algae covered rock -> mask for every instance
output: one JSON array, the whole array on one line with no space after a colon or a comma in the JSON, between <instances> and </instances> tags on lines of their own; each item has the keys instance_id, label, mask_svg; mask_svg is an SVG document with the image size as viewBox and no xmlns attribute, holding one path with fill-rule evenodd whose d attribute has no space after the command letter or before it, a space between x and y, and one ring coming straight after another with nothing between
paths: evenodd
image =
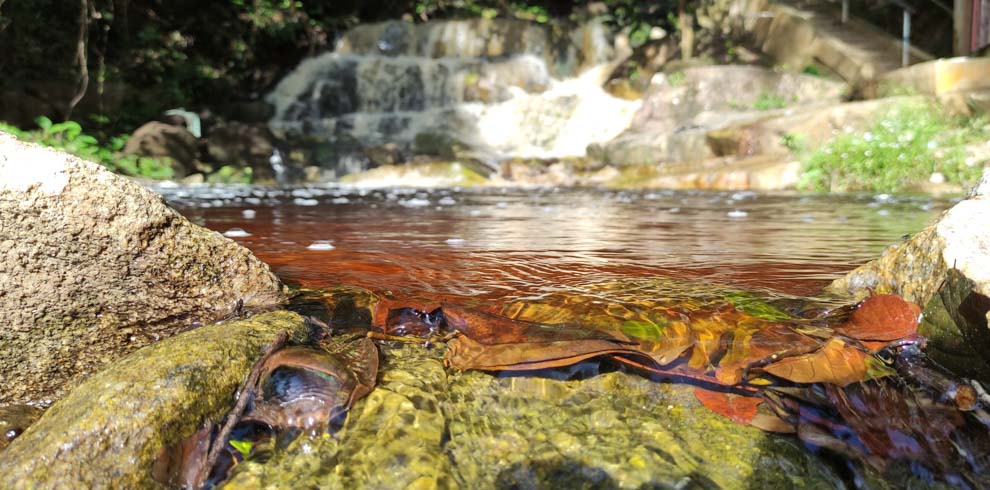
<instances>
[{"instance_id":1,"label":"algae covered rock","mask_svg":"<svg viewBox=\"0 0 990 490\"><path fill-rule=\"evenodd\" d=\"M80 385L46 411L42 417L0 454L0 488L142 488L155 485L152 476L153 462L163 448L178 443L198 430L206 420L218 421L234 405L234 394L253 364L262 356L264 347L272 342L279 332L287 332L292 340L305 341L310 329L298 314L281 311L258 315L248 319L204 327L169 338L140 350L112 364Z\"/></svg>"},{"instance_id":2,"label":"algae covered rock","mask_svg":"<svg viewBox=\"0 0 990 490\"><path fill-rule=\"evenodd\" d=\"M215 322L239 308L267 308L282 301L282 286L266 265L233 241L190 222L166 205L159 195L100 166L55 150L19 141L0 132L0 314L5 320L0 329L0 403L52 400L62 395L83 377L122 355L198 323Z\"/></svg>"},{"instance_id":3,"label":"algae covered rock","mask_svg":"<svg viewBox=\"0 0 990 490\"><path fill-rule=\"evenodd\" d=\"M831 284L827 289L831 293L862 299L872 293L895 293L924 307L924 319L918 330L929 339L929 356L962 374L990 380L990 331L987 326L987 314L990 307L990 249L990 172L986 172L981 183L969 198L960 202L946 212L934 223L904 242L888 247L879 258L861 266Z\"/></svg>"},{"instance_id":4,"label":"algae covered rock","mask_svg":"<svg viewBox=\"0 0 990 490\"><path fill-rule=\"evenodd\" d=\"M385 349L380 385L364 400L355 405L342 432L331 438L299 438L283 450L274 450L265 461L248 461L239 465L226 488L772 488L801 487L833 488L842 478L792 438L771 435L749 427L738 426L701 406L694 398L692 386L663 384L626 372L583 373L592 377L581 380L565 380L542 376L496 376L476 371L456 372L443 369L443 349L412 345ZM553 371L553 376L568 377L568 372ZM595 365L585 363L581 369L596 369Z\"/></svg>"}]
</instances>

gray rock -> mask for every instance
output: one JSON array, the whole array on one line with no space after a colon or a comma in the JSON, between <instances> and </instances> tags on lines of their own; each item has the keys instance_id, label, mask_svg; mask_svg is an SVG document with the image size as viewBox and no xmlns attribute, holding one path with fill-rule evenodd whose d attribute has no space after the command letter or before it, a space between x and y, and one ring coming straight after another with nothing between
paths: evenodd
<instances>
[{"instance_id":1,"label":"gray rock","mask_svg":"<svg viewBox=\"0 0 990 490\"><path fill-rule=\"evenodd\" d=\"M982 180L970 197L948 210L934 223L904 242L889 246L879 258L861 266L834 282L827 288L829 292L858 299L868 296L872 292L897 294L924 307L924 320L919 330L930 338L930 356L963 374L990 380L990 332L987 328L987 311L990 306L990 237L990 172L985 172Z\"/></svg>"},{"instance_id":2,"label":"gray rock","mask_svg":"<svg viewBox=\"0 0 990 490\"><path fill-rule=\"evenodd\" d=\"M201 165L198 158L199 154L197 138L183 127L159 122L153 121L140 126L129 138L123 150L124 154L150 157L170 162L175 177L179 178L197 171Z\"/></svg>"},{"instance_id":3,"label":"gray rock","mask_svg":"<svg viewBox=\"0 0 990 490\"><path fill-rule=\"evenodd\" d=\"M217 233L192 224L164 203L160 196L95 164L55 150L21 142L0 132L0 315L5 319L0 331L0 403L43 401L58 398L88 374L126 353L199 323L212 323L240 307L259 310L277 304L283 298L282 285L266 266L244 248Z\"/></svg>"},{"instance_id":4,"label":"gray rock","mask_svg":"<svg viewBox=\"0 0 990 490\"><path fill-rule=\"evenodd\" d=\"M207 420L218 422L234 406L235 392L277 333L285 332L296 342L306 341L310 329L298 314L281 311L263 314L244 320L208 326L178 335L142 349L112 364L87 380L46 411L42 417L0 454L0 487L8 489L29 488L145 488L158 486L153 479L154 463L162 449L179 443L200 429Z\"/></svg>"}]
</instances>

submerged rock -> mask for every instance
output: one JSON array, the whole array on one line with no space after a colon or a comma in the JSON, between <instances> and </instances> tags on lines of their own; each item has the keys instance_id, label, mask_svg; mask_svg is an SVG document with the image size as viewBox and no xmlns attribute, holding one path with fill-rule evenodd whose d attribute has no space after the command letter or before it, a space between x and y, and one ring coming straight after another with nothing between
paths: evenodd
<instances>
[{"instance_id":1,"label":"submerged rock","mask_svg":"<svg viewBox=\"0 0 990 490\"><path fill-rule=\"evenodd\" d=\"M141 488L153 486L152 466L162 449L178 443L194 433L208 420L217 421L234 404L234 394L252 366L262 355L264 346L271 343L279 332L288 332L290 339L300 342L308 338L309 328L298 314L283 311L263 314L244 320L209 326L178 335L142 349L112 364L87 380L46 411L43 417L0 454L0 488Z\"/></svg>"},{"instance_id":2,"label":"submerged rock","mask_svg":"<svg viewBox=\"0 0 990 490\"><path fill-rule=\"evenodd\" d=\"M772 488L788 486L835 486L842 478L790 438L766 434L755 429L739 426L707 410L695 400L692 386L656 383L634 374L612 372L572 381L540 377L497 377L479 372L447 372L442 365L443 348L433 349L410 345L385 350L380 386L353 409L342 432L335 438L299 438L286 448L269 453L266 462L248 461L238 466L229 488L285 487L380 488L573 488Z\"/></svg>"},{"instance_id":3,"label":"submerged rock","mask_svg":"<svg viewBox=\"0 0 990 490\"><path fill-rule=\"evenodd\" d=\"M862 299L872 293L894 293L925 307L920 332L929 338L929 356L964 375L990 379L990 330L987 326L987 314L990 309L990 201L990 172L985 172L982 182L969 198L949 209L934 223L905 241L888 247L879 258L861 266L831 284L827 289L831 293Z\"/></svg>"},{"instance_id":4,"label":"submerged rock","mask_svg":"<svg viewBox=\"0 0 990 490\"><path fill-rule=\"evenodd\" d=\"M3 381L0 404L57 399L86 375L129 352L200 323L211 323L241 309L266 309L283 300L282 285L269 269L246 249L219 234L190 223L153 192L97 165L58 151L18 141L11 136L0 133L0 292L0 314L6 322L0 329L0 371Z\"/></svg>"}]
</instances>

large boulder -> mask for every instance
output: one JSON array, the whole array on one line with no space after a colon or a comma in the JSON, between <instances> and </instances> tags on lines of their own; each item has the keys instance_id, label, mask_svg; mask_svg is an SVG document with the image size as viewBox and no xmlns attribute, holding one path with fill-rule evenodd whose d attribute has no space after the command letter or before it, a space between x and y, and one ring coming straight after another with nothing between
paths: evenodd
<instances>
[{"instance_id":1,"label":"large boulder","mask_svg":"<svg viewBox=\"0 0 990 490\"><path fill-rule=\"evenodd\" d=\"M934 223L905 241L888 247L879 258L861 266L831 284L827 289L832 293L861 299L873 293L895 293L924 307L921 332L929 338L929 355L961 374L990 380L990 333L987 314L990 309L990 172L986 172L982 181L970 196L947 211Z\"/></svg>"},{"instance_id":2,"label":"large boulder","mask_svg":"<svg viewBox=\"0 0 990 490\"><path fill-rule=\"evenodd\" d=\"M154 158L170 164L175 177L182 177L199 170L202 165L199 161L198 139L184 127L153 121L140 126L130 137L123 150L124 155L135 155Z\"/></svg>"},{"instance_id":3,"label":"large boulder","mask_svg":"<svg viewBox=\"0 0 990 490\"><path fill-rule=\"evenodd\" d=\"M159 195L96 164L47 148L22 142L0 132L0 316L5 320L0 329L0 404L57 399L89 373L126 353L195 325L214 322L242 308L263 309L281 302L284 288L266 265L244 248L217 233L192 224L167 205Z\"/></svg>"},{"instance_id":4,"label":"large boulder","mask_svg":"<svg viewBox=\"0 0 990 490\"><path fill-rule=\"evenodd\" d=\"M589 148L589 155L615 165L649 165L702 160L739 152L726 150L725 138L709 139L709 133L724 128L743 125L791 113L798 109L834 105L840 101L846 88L846 84L808 75L781 73L755 66L730 65L692 67L676 73L656 76L629 128L610 142Z\"/></svg>"},{"instance_id":5,"label":"large boulder","mask_svg":"<svg viewBox=\"0 0 990 490\"><path fill-rule=\"evenodd\" d=\"M178 335L140 350L112 364L87 380L50 408L0 455L0 487L8 489L25 488L147 488L157 486L152 474L156 460L164 448L176 445L199 430L207 419L217 423L234 405L235 393L251 368L279 333L286 332L291 341L300 342L307 340L309 328L300 315L280 311L257 315L248 319L204 327Z\"/></svg>"},{"instance_id":6,"label":"large boulder","mask_svg":"<svg viewBox=\"0 0 990 490\"><path fill-rule=\"evenodd\" d=\"M276 177L271 162L272 155L276 148L276 138L264 124L248 124L237 122L230 122L214 128L209 132L207 140L207 149L210 156L221 165L229 165L242 168L251 168L253 179L257 181L272 181Z\"/></svg>"}]
</instances>

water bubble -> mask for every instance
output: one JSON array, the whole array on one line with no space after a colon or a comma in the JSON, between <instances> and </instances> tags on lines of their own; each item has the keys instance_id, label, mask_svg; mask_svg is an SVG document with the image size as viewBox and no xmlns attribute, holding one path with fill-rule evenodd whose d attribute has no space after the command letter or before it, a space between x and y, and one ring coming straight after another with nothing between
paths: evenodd
<instances>
[{"instance_id":1,"label":"water bubble","mask_svg":"<svg viewBox=\"0 0 990 490\"><path fill-rule=\"evenodd\" d=\"M235 227L227 230L222 234L225 236L231 238L238 238L251 236L251 234L244 230L240 228Z\"/></svg>"},{"instance_id":2,"label":"water bubble","mask_svg":"<svg viewBox=\"0 0 990 490\"><path fill-rule=\"evenodd\" d=\"M731 218L742 218L748 216L748 212L740 210L732 210L727 213L727 216Z\"/></svg>"},{"instance_id":3,"label":"water bubble","mask_svg":"<svg viewBox=\"0 0 990 490\"><path fill-rule=\"evenodd\" d=\"M449 196L445 196L438 201L438 204L446 206L455 205L456 201L452 198Z\"/></svg>"},{"instance_id":4,"label":"water bubble","mask_svg":"<svg viewBox=\"0 0 990 490\"><path fill-rule=\"evenodd\" d=\"M297 197L305 198L309 198L313 197L313 195L309 190L305 189L294 189L291 193L292 196Z\"/></svg>"},{"instance_id":5,"label":"water bubble","mask_svg":"<svg viewBox=\"0 0 990 490\"><path fill-rule=\"evenodd\" d=\"M252 209L246 209L242 211L242 216L246 219L254 219L256 216L256 211Z\"/></svg>"},{"instance_id":6,"label":"water bubble","mask_svg":"<svg viewBox=\"0 0 990 490\"><path fill-rule=\"evenodd\" d=\"M350 200L346 197L338 197L331 200L331 202L335 204L345 204L350 202Z\"/></svg>"},{"instance_id":7,"label":"water bubble","mask_svg":"<svg viewBox=\"0 0 990 490\"><path fill-rule=\"evenodd\" d=\"M324 251L332 250L335 248L329 240L318 240L307 246L307 250Z\"/></svg>"},{"instance_id":8,"label":"water bubble","mask_svg":"<svg viewBox=\"0 0 990 490\"><path fill-rule=\"evenodd\" d=\"M399 201L399 204L405 207L410 208L422 207L429 206L431 203L429 199L422 198L418 198L414 197L406 200Z\"/></svg>"},{"instance_id":9,"label":"water bubble","mask_svg":"<svg viewBox=\"0 0 990 490\"><path fill-rule=\"evenodd\" d=\"M446 244L450 246L461 246L465 244L466 242L467 241L463 239L454 237L456 238L450 238L446 240L445 241Z\"/></svg>"},{"instance_id":10,"label":"water bubble","mask_svg":"<svg viewBox=\"0 0 990 490\"><path fill-rule=\"evenodd\" d=\"M314 199L296 198L293 201L293 203L299 206L315 206L318 204L318 200Z\"/></svg>"},{"instance_id":11,"label":"water bubble","mask_svg":"<svg viewBox=\"0 0 990 490\"><path fill-rule=\"evenodd\" d=\"M506 202L499 202L496 204L496 208L503 209L504 209L508 207L508 203Z\"/></svg>"}]
</instances>

